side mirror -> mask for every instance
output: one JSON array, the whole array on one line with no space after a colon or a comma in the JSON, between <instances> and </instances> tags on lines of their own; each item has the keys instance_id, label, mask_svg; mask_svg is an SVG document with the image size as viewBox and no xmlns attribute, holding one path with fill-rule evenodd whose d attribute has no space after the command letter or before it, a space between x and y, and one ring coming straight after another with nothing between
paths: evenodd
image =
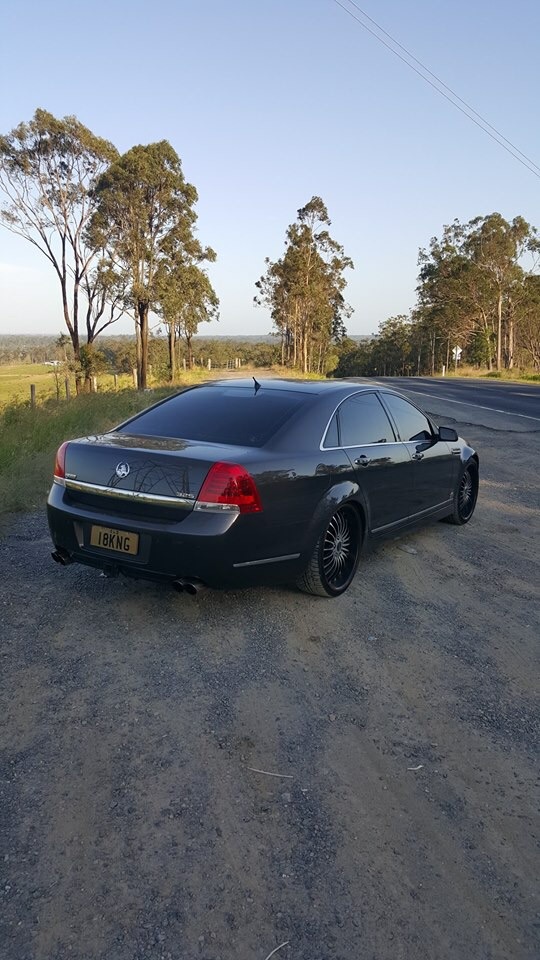
<instances>
[{"instance_id":1,"label":"side mirror","mask_svg":"<svg viewBox=\"0 0 540 960\"><path fill-rule=\"evenodd\" d=\"M453 428L446 426L440 426L438 430L438 439L442 441L453 442L458 441L458 435L457 431Z\"/></svg>"}]
</instances>

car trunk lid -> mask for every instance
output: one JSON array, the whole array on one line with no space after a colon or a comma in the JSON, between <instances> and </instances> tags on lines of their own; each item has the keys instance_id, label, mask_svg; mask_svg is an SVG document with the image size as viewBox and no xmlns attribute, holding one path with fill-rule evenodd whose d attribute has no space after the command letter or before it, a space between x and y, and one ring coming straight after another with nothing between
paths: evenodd
<instances>
[{"instance_id":1,"label":"car trunk lid","mask_svg":"<svg viewBox=\"0 0 540 960\"><path fill-rule=\"evenodd\" d=\"M216 444L205 444L195 441L112 433L69 442L65 458L65 485L71 500L116 512L150 516L161 516L182 520L192 508L205 478L213 464L219 461L241 463L248 453L247 449Z\"/></svg>"}]
</instances>

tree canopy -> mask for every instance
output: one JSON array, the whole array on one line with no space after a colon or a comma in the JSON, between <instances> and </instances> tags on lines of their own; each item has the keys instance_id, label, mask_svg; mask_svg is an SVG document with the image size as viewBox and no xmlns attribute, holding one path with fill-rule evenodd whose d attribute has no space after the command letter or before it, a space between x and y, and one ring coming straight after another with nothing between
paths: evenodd
<instances>
[{"instance_id":1,"label":"tree canopy","mask_svg":"<svg viewBox=\"0 0 540 960\"><path fill-rule=\"evenodd\" d=\"M32 243L50 262L58 278L61 290L63 317L71 339L76 360L80 357L81 294L86 296L86 340L91 342L96 334L97 324L101 319L101 329L115 319L114 311L105 322L102 310L96 318L96 300L99 285L91 275L97 264L98 251L87 243L85 229L93 211L91 189L98 177L118 154L115 147L108 141L98 137L71 115L59 120L46 110L38 109L29 123L22 123L8 134L0 137L0 186L4 199L0 212L1 221L6 228Z\"/></svg>"},{"instance_id":2,"label":"tree canopy","mask_svg":"<svg viewBox=\"0 0 540 960\"><path fill-rule=\"evenodd\" d=\"M301 368L303 372L315 371L322 372L326 369L327 354L332 341L339 340L345 335L344 319L352 315L352 308L345 303L343 292L346 286L344 270L353 268L353 262L344 252L343 247L332 239L327 229L331 224L326 207L320 197L314 196L306 205L298 210L297 220L287 228L284 255L277 261L266 260L267 271L256 283L258 292L254 299L256 304L269 306L274 325L281 338L282 363Z\"/></svg>"},{"instance_id":3,"label":"tree canopy","mask_svg":"<svg viewBox=\"0 0 540 960\"><path fill-rule=\"evenodd\" d=\"M104 248L110 268L124 288L126 301L135 312L138 349L137 361L139 386L144 390L147 380L149 313L159 306L159 276L162 284L167 261L181 259L186 263L212 258L213 254L204 250L194 235L196 214L193 208L197 200L197 190L184 177L180 159L171 145L164 140L144 146L135 146L113 162L98 180L93 191L93 198L96 206L87 234L91 243Z\"/></svg>"},{"instance_id":4,"label":"tree canopy","mask_svg":"<svg viewBox=\"0 0 540 960\"><path fill-rule=\"evenodd\" d=\"M169 359L170 379L174 382L176 371L177 347L178 341L183 341L187 349L187 364L190 370L193 366L193 339L201 322L207 322L217 318L219 301L207 275L192 259L191 260L165 261L157 279L157 290L160 306L160 312L168 329ZM213 250L205 250L205 259L212 260L215 256Z\"/></svg>"},{"instance_id":5,"label":"tree canopy","mask_svg":"<svg viewBox=\"0 0 540 960\"><path fill-rule=\"evenodd\" d=\"M340 360L337 375L395 375L428 373L432 375L451 364L457 367L460 360L499 371L513 368L516 363L540 369L540 280L538 273L540 245L536 229L519 216L508 222L497 212L462 224L457 220L445 227L441 238L433 237L428 248L420 250L417 305L410 315L393 318L380 324L378 335L369 343L356 347Z\"/></svg>"}]
</instances>

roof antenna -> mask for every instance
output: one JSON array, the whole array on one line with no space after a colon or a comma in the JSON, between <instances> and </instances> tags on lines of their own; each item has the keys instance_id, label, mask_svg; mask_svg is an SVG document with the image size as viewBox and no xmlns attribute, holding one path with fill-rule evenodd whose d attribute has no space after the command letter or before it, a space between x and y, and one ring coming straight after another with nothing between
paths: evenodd
<instances>
[{"instance_id":1,"label":"roof antenna","mask_svg":"<svg viewBox=\"0 0 540 960\"><path fill-rule=\"evenodd\" d=\"M252 378L254 382L255 388L255 394L257 393L261 386L261 384L257 381L255 377L253 376Z\"/></svg>"}]
</instances>

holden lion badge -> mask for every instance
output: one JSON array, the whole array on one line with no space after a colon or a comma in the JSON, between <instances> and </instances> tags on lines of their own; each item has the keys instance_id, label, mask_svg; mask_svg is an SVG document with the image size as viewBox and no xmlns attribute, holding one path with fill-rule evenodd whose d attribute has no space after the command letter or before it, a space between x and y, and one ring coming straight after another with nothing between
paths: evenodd
<instances>
[{"instance_id":1,"label":"holden lion badge","mask_svg":"<svg viewBox=\"0 0 540 960\"><path fill-rule=\"evenodd\" d=\"M118 478L122 479L127 476L130 472L130 467L128 463L124 462L120 462L116 467L115 472Z\"/></svg>"}]
</instances>

